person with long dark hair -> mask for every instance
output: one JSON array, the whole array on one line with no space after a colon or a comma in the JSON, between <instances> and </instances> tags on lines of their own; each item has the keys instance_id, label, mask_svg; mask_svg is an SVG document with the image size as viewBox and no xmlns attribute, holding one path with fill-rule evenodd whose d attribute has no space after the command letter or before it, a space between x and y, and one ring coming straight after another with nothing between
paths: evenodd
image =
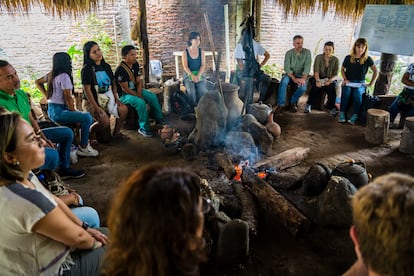
<instances>
[{"instance_id":1,"label":"person with long dark hair","mask_svg":"<svg viewBox=\"0 0 414 276\"><path fill-rule=\"evenodd\" d=\"M90 127L93 121L92 116L87 112L82 112L75 109L73 97L74 91L74 87L72 71L72 64L70 56L64 52L59 52L53 55L52 71L35 82L40 91L48 98L48 115L51 120L61 125L70 125L80 123L81 128L80 135L80 146L77 151L78 156L98 156L99 152L91 147L89 143L89 135ZM44 85L47 81L47 91L44 86Z\"/></svg>"},{"instance_id":2,"label":"person with long dark hair","mask_svg":"<svg viewBox=\"0 0 414 276\"><path fill-rule=\"evenodd\" d=\"M188 47L183 51L182 56L182 62L184 73L183 81L186 89L187 94L190 98L194 106L197 106L198 102L203 95L207 92L206 82L206 78L203 73L204 73L206 63L205 58L205 52L199 47L201 40L199 32L191 32L188 39L187 43Z\"/></svg>"},{"instance_id":3,"label":"person with long dark hair","mask_svg":"<svg viewBox=\"0 0 414 276\"><path fill-rule=\"evenodd\" d=\"M107 243L107 237L102 231L107 233L107 229L98 230L90 228L77 218L63 202L49 192L31 171L41 166L45 160L45 142L40 136L36 134L32 126L17 113L3 112L0 116L0 222L2 226L0 233L0 271L4 275L99 275L100 268L104 252L103 245Z\"/></svg>"},{"instance_id":4,"label":"person with long dark hair","mask_svg":"<svg viewBox=\"0 0 414 276\"><path fill-rule=\"evenodd\" d=\"M128 110L127 106L122 103L119 99L113 72L109 64L105 62L99 45L93 41L89 41L84 44L83 51L83 67L81 71L81 75L84 93L82 104L83 110L92 114L97 123L92 126L91 133L95 135L96 130L100 128L110 132L110 117L111 113L116 119L115 127L112 134L113 137L118 138L129 139L124 135L120 131L127 116Z\"/></svg>"},{"instance_id":5,"label":"person with long dark hair","mask_svg":"<svg viewBox=\"0 0 414 276\"><path fill-rule=\"evenodd\" d=\"M310 79L311 87L308 98L305 108L304 112L307 113L311 112L312 105L316 104L316 99L318 98L318 94L325 93L327 94L328 98L326 105L327 110L328 109L331 116L335 116L337 111L335 106L336 94L337 78L339 67L339 62L338 58L334 56L334 43L331 41L329 41L324 44L323 54L320 54L315 57L314 66L314 76Z\"/></svg>"},{"instance_id":6,"label":"person with long dark hair","mask_svg":"<svg viewBox=\"0 0 414 276\"><path fill-rule=\"evenodd\" d=\"M378 72L373 60L368 54L368 41L364 38L358 38L355 42L349 55L346 56L343 62L341 71L343 79L340 109L338 120L341 123L347 122L353 125L358 121L358 113L360 112L362 101L362 96L365 92L367 86L372 86L377 78ZM349 107L352 97L353 107L354 106L353 114L347 121L346 112ZM369 68L373 71L373 75L369 83L366 85L365 77Z\"/></svg>"},{"instance_id":7,"label":"person with long dark hair","mask_svg":"<svg viewBox=\"0 0 414 276\"><path fill-rule=\"evenodd\" d=\"M112 276L123 275L166 276L193 275L198 275L198 264L206 259L204 248L205 241L202 237L204 219L204 213L210 209L207 201L202 199L200 195L200 177L186 169L158 164L150 164L135 171L122 185L113 202L108 221L108 225L111 236L111 240L107 250L103 274Z\"/></svg>"}]
</instances>

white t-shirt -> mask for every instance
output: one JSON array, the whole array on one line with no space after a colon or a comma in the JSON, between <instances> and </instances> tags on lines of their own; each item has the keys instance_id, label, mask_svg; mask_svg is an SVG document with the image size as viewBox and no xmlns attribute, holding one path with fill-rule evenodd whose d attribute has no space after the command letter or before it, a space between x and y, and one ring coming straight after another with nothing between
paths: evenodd
<instances>
[{"instance_id":1,"label":"white t-shirt","mask_svg":"<svg viewBox=\"0 0 414 276\"><path fill-rule=\"evenodd\" d=\"M28 188L19 183L15 183L5 186L0 186L0 223L1 227L0 236L0 274L5 275L57 275L61 266L66 261L71 249L61 243L32 231L33 226L41 219L56 208L57 204L53 197L43 186L33 174L31 174L31 182L35 185L35 189Z\"/></svg>"},{"instance_id":2,"label":"white t-shirt","mask_svg":"<svg viewBox=\"0 0 414 276\"><path fill-rule=\"evenodd\" d=\"M259 43L254 40L253 41L253 48L256 59L258 56L262 56L265 54L265 50ZM245 58L245 53L243 50L243 48L242 43L239 43L236 47L234 54L234 56L236 59L240 59L244 60Z\"/></svg>"}]
</instances>

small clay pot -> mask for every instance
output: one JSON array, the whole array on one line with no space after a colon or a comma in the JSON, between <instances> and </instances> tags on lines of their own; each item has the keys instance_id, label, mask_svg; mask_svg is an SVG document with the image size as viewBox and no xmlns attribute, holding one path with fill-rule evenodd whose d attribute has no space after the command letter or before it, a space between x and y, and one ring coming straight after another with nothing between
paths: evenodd
<instances>
[{"instance_id":1,"label":"small clay pot","mask_svg":"<svg viewBox=\"0 0 414 276\"><path fill-rule=\"evenodd\" d=\"M278 138L281 134L281 129L279 125L275 122L273 120L274 112L270 112L268 117L268 121L266 125L265 126L267 130L271 133L274 138Z\"/></svg>"}]
</instances>

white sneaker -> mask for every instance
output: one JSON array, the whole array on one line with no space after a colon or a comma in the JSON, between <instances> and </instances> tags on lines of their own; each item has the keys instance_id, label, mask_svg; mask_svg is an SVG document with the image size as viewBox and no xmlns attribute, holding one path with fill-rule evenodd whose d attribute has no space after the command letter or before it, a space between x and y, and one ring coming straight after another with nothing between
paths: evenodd
<instances>
[{"instance_id":1,"label":"white sneaker","mask_svg":"<svg viewBox=\"0 0 414 276\"><path fill-rule=\"evenodd\" d=\"M304 111L304 113L310 113L311 111L311 105L310 104L306 104Z\"/></svg>"},{"instance_id":2,"label":"white sneaker","mask_svg":"<svg viewBox=\"0 0 414 276\"><path fill-rule=\"evenodd\" d=\"M87 146L83 148L84 147L79 146L79 147L77 151L77 155L79 156L88 157L95 157L99 155L99 152L91 147L89 143Z\"/></svg>"}]
</instances>

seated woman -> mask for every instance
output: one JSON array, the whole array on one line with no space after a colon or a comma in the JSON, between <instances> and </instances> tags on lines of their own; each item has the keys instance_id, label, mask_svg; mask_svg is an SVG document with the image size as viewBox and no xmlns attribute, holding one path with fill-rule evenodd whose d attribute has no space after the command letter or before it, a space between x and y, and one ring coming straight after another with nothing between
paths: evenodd
<instances>
[{"instance_id":1,"label":"seated woman","mask_svg":"<svg viewBox=\"0 0 414 276\"><path fill-rule=\"evenodd\" d=\"M200 34L197 32L191 32L187 43L189 47L184 50L182 54L182 63L184 72L183 81L186 88L187 94L190 98L194 106L197 106L198 102L203 95L207 92L206 82L206 78L203 74L205 69L205 51L199 48L201 39L200 38Z\"/></svg>"},{"instance_id":2,"label":"seated woman","mask_svg":"<svg viewBox=\"0 0 414 276\"><path fill-rule=\"evenodd\" d=\"M44 143L40 136L36 135L32 127L16 113L0 113L0 151L1 155L0 166L0 224L4 226L0 234L0 270L3 275L95 275L99 273L104 251L103 244L107 244L107 238L103 233L96 229L89 228L77 218L59 198L55 197L46 190L31 170L40 167L43 163L45 158Z\"/></svg>"},{"instance_id":3,"label":"seated woman","mask_svg":"<svg viewBox=\"0 0 414 276\"><path fill-rule=\"evenodd\" d=\"M209 204L200 197L200 178L188 169L169 167L158 164L152 164L135 171L122 185L113 203L109 217L108 224L111 235L111 243L107 251L104 270L105 275L144 275L148 276L165 275L198 275L198 264L206 259L204 249L205 242L202 237L204 220L204 212L209 211Z\"/></svg>"},{"instance_id":4,"label":"seated woman","mask_svg":"<svg viewBox=\"0 0 414 276\"><path fill-rule=\"evenodd\" d=\"M354 44L350 54L345 57L341 70L343 79L340 109L338 120L341 123L347 122L354 125L358 119L358 113L360 112L362 101L362 96L365 92L367 86L373 86L378 74L377 69L372 59L368 54L368 44L366 39L362 38L358 38ZM352 99L354 108L352 117L347 120L346 115L347 110ZM365 83L365 77L368 71L369 67L373 72L373 76L368 84Z\"/></svg>"},{"instance_id":5,"label":"seated woman","mask_svg":"<svg viewBox=\"0 0 414 276\"><path fill-rule=\"evenodd\" d=\"M389 109L390 113L390 123L392 128L399 128L394 123L395 119L400 112L401 117L414 116L414 62L408 66L408 67L402 78L402 83L404 84L404 88L398 97L394 100ZM402 124L399 125L402 126Z\"/></svg>"},{"instance_id":6,"label":"seated woman","mask_svg":"<svg viewBox=\"0 0 414 276\"><path fill-rule=\"evenodd\" d=\"M328 100L326 106L331 116L336 116L336 109L335 104L336 96L337 76L339 68L339 62L338 58L333 55L334 51L334 43L331 41L329 41L324 44L323 54L320 54L315 57L314 66L314 76L310 79L311 87L306 105L304 112L307 113L311 112L312 105L316 104L315 101L319 96L317 95L325 92L328 96Z\"/></svg>"},{"instance_id":7,"label":"seated woman","mask_svg":"<svg viewBox=\"0 0 414 276\"><path fill-rule=\"evenodd\" d=\"M81 71L81 75L84 93L82 104L83 110L89 112L98 123L92 125L91 134L95 138L106 140L101 137L96 137L96 133L99 129L104 131L101 133L110 133L110 117L111 113L116 119L115 127L113 131L112 136L116 138L128 139L128 137L122 134L120 131L127 116L128 112L127 106L120 102L118 97L117 88L112 70L109 64L105 62L101 51L98 44L92 40L84 44L83 51L83 61L84 65Z\"/></svg>"},{"instance_id":8,"label":"seated woman","mask_svg":"<svg viewBox=\"0 0 414 276\"><path fill-rule=\"evenodd\" d=\"M58 52L53 57L52 71L43 77L36 80L35 83L39 90L45 95L48 100L48 114L50 119L56 123L62 125L68 125L80 123L81 127L80 138L80 145L77 151L77 155L82 156L89 156L93 157L98 156L99 152L91 147L89 143L89 131L93 120L91 115L87 112L82 112L75 109L73 98L72 98L74 90L72 71L72 65L70 56L64 52ZM44 84L47 83L47 90L45 89Z\"/></svg>"}]
</instances>

